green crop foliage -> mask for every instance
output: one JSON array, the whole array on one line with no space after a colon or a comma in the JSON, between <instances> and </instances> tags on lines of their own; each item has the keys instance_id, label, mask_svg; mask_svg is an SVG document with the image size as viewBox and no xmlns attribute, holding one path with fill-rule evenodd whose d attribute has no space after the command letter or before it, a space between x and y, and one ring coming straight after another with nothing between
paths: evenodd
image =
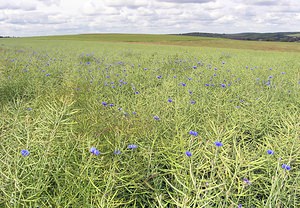
<instances>
[{"instance_id":1,"label":"green crop foliage","mask_svg":"<svg viewBox=\"0 0 300 208\"><path fill-rule=\"evenodd\" d=\"M300 207L300 145L299 141L300 129L300 53L289 51L290 43L285 43L288 49L282 53L284 45L280 42L281 51L251 49L246 43L241 43L243 50L226 47L228 40L215 40L224 43L220 48L200 44L189 48L189 37L169 41L181 41L180 46L169 43L163 44L152 36L134 38L122 37L117 42L117 35L113 35L109 41L98 41L95 34L90 40L83 35L67 39L54 37L19 38L0 40L0 203L0 207L192 207L294 207ZM100 151L99 155L95 153L93 147ZM221 142L222 146L216 146L215 142ZM154 44L144 44L152 40Z\"/></svg>"}]
</instances>

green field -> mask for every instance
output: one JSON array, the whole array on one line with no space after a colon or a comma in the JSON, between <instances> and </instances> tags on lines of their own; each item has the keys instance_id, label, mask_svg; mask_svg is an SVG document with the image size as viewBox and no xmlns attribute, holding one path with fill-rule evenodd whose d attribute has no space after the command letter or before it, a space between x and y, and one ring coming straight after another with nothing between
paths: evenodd
<instances>
[{"instance_id":1,"label":"green field","mask_svg":"<svg viewBox=\"0 0 300 208\"><path fill-rule=\"evenodd\" d=\"M90 34L83 35L21 38L0 39L0 152L0 207L193 207L300 207L300 94L300 45L296 43L247 42L221 39L159 35Z\"/></svg>"}]
</instances>

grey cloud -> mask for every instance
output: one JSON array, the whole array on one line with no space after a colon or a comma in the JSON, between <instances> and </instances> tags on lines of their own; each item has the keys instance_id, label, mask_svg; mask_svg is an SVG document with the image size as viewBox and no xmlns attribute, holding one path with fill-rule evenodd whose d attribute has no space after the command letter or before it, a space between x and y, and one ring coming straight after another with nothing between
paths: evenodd
<instances>
[{"instance_id":1,"label":"grey cloud","mask_svg":"<svg viewBox=\"0 0 300 208\"><path fill-rule=\"evenodd\" d=\"M193 3L198 4L211 2L215 2L215 0L158 0L156 1L162 2L177 3Z\"/></svg>"},{"instance_id":2,"label":"grey cloud","mask_svg":"<svg viewBox=\"0 0 300 208\"><path fill-rule=\"evenodd\" d=\"M61 0L37 0L40 2L44 4L49 6L52 5L58 5L56 6L60 5Z\"/></svg>"},{"instance_id":3,"label":"grey cloud","mask_svg":"<svg viewBox=\"0 0 300 208\"><path fill-rule=\"evenodd\" d=\"M22 0L21 2L15 1L9 1L11 2L4 0L0 0L0 9L2 10L6 9L4 10L18 10L29 11L36 10L36 5L31 3L24 3Z\"/></svg>"}]
</instances>

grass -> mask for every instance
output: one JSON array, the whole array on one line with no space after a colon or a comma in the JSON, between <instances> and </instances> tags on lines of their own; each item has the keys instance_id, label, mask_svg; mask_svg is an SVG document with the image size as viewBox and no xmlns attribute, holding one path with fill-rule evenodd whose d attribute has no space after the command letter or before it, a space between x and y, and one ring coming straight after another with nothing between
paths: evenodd
<instances>
[{"instance_id":1,"label":"grass","mask_svg":"<svg viewBox=\"0 0 300 208\"><path fill-rule=\"evenodd\" d=\"M119 42L124 43L160 45L192 46L197 47L208 47L221 48L244 49L270 51L295 52L300 52L300 44L298 43L277 42L255 41L247 41L233 40L218 38L194 37L190 36L170 35L154 35L132 34L84 34L80 35L70 35L60 36L38 37L34 37L35 40L72 40L83 41L106 42Z\"/></svg>"},{"instance_id":2,"label":"grass","mask_svg":"<svg viewBox=\"0 0 300 208\"><path fill-rule=\"evenodd\" d=\"M1 140L0 147L0 207L237 207L240 203L244 207L300 207L299 167L300 152L299 137L299 103L300 73L299 53L221 48L177 46L173 45L135 44L122 42L104 41L89 40L82 38L65 40L57 37L20 38L0 40L1 53L0 64L0 136ZM92 146L100 151L98 157L90 152ZM22 148L30 152L29 156L21 156ZM290 171L282 168L283 163L290 166ZM128 149L129 144L137 145L137 149ZM218 141L224 145L219 147L214 144ZM275 154L268 154L266 150L272 150ZM113 154L117 149L122 153ZM190 130L198 133L191 135Z\"/></svg>"}]
</instances>

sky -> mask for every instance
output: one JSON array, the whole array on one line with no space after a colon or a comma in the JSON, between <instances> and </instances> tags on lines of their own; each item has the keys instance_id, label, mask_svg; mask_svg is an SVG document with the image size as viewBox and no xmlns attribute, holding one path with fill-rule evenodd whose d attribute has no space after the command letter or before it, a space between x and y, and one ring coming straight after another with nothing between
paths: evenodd
<instances>
[{"instance_id":1,"label":"sky","mask_svg":"<svg viewBox=\"0 0 300 208\"><path fill-rule=\"evenodd\" d=\"M300 31L300 0L0 0L0 36L15 36L19 37L28 36L55 35L73 34L94 33L130 33L153 34L173 34L193 32L228 33L251 32L261 32Z\"/></svg>"}]
</instances>

